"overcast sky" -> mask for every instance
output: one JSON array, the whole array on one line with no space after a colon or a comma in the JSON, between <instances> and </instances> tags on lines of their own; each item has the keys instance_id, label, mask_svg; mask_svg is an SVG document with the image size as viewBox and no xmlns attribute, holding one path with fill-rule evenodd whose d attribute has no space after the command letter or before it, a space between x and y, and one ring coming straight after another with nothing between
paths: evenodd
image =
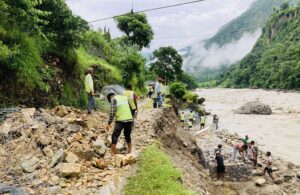
<instances>
[{"instance_id":1,"label":"overcast sky","mask_svg":"<svg viewBox=\"0 0 300 195\"><path fill-rule=\"evenodd\" d=\"M255 0L205 0L205 1L193 4L170 8L146 13L149 23L153 27L155 35L154 39L151 44L151 50L157 49L158 47L170 45L178 49L182 48L198 41L206 39L212 36L222 26L245 11ZM192 0L68 0L66 1L74 13L74 14L79 15L88 21L112 16L128 12L131 10L132 2L136 11L163 6L186 2L191 1ZM111 31L113 38L120 35L113 20L108 20L106 21L97 22L92 24L94 28L99 28L108 27Z\"/></svg>"}]
</instances>

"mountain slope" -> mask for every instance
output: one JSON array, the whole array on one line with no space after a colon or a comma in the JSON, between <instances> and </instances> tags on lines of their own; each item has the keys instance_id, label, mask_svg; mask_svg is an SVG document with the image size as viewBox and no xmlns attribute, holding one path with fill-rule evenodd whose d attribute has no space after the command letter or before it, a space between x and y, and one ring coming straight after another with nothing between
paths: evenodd
<instances>
[{"instance_id":1,"label":"mountain slope","mask_svg":"<svg viewBox=\"0 0 300 195\"><path fill-rule=\"evenodd\" d=\"M263 27L267 21L269 17L273 12L273 8L281 5L287 0L256 0L251 6L248 10L238 17L234 19L219 30L216 35L206 41L205 46L207 48L211 47L213 44L217 44L220 47L228 43L238 40L242 37L244 33L254 33L258 29Z\"/></svg>"},{"instance_id":2,"label":"mountain slope","mask_svg":"<svg viewBox=\"0 0 300 195\"><path fill-rule=\"evenodd\" d=\"M227 79L223 84L227 86L246 87L250 86L266 88L296 89L300 89L300 3L296 6L288 7L287 3L279 10L274 13L264 28L261 36L251 52L239 63L233 67L231 71L225 76Z\"/></svg>"},{"instance_id":3,"label":"mountain slope","mask_svg":"<svg viewBox=\"0 0 300 195\"><path fill-rule=\"evenodd\" d=\"M210 72L216 72L208 78L212 78L220 73L220 67L228 67L246 56L251 50L260 35L262 27L263 27L275 8L279 7L287 0L256 0L247 11L221 28L216 35L209 39L198 43L183 49L182 51L185 51L184 57L184 69L188 72L192 73L199 81L205 81L206 76L204 75L210 68ZM296 2L296 0L291 0L288 2Z\"/></svg>"}]
</instances>

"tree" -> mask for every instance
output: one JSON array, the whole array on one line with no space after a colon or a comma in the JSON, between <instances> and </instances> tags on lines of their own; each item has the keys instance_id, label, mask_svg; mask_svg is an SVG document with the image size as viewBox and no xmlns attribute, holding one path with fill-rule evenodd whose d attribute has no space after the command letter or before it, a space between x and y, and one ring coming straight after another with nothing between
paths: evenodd
<instances>
[{"instance_id":1,"label":"tree","mask_svg":"<svg viewBox=\"0 0 300 195\"><path fill-rule=\"evenodd\" d=\"M183 62L182 58L178 53L173 47L167 46L169 47L162 47L157 50L155 50L153 54L153 58L154 62L150 64L150 70L154 71L159 77L165 78L168 82L173 81L180 78L181 77L183 72L181 68L182 66L182 62Z\"/></svg>"},{"instance_id":2,"label":"tree","mask_svg":"<svg viewBox=\"0 0 300 195\"><path fill-rule=\"evenodd\" d=\"M132 45L134 45L138 46L140 50L144 47L149 47L151 40L153 39L154 33L151 27L148 22L145 14L141 13L134 13L132 12L125 15L117 17L115 20L119 29L126 34L125 41L126 42Z\"/></svg>"},{"instance_id":3,"label":"tree","mask_svg":"<svg viewBox=\"0 0 300 195\"><path fill-rule=\"evenodd\" d=\"M41 18L46 21L44 25L42 25L42 30L43 32L54 47L53 48L53 52L61 53L61 49L67 49L74 48L78 46L82 43L82 38L85 32L89 29L88 24L85 20L78 16L73 16L72 12L65 2L64 0L43 0L42 4L38 6L39 9L47 12L48 14Z\"/></svg>"}]
</instances>

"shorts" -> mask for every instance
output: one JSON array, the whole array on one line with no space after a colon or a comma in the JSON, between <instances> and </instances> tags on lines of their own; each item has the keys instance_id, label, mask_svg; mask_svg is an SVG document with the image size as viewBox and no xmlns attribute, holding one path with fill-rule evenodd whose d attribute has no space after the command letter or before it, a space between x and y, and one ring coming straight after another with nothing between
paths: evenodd
<instances>
[{"instance_id":1,"label":"shorts","mask_svg":"<svg viewBox=\"0 0 300 195\"><path fill-rule=\"evenodd\" d=\"M181 123L186 122L184 120L180 120Z\"/></svg>"},{"instance_id":2,"label":"shorts","mask_svg":"<svg viewBox=\"0 0 300 195\"><path fill-rule=\"evenodd\" d=\"M244 150L247 150L248 149L248 145L246 144L244 144L243 147Z\"/></svg>"},{"instance_id":3,"label":"shorts","mask_svg":"<svg viewBox=\"0 0 300 195\"><path fill-rule=\"evenodd\" d=\"M124 130L123 134L124 132L125 139L127 143L131 143L131 134L133 126L133 122L132 121L126 122L119 122L117 121L115 125L115 127L114 131L112 135L112 144L117 144L118 139L123 129L124 129Z\"/></svg>"},{"instance_id":4,"label":"shorts","mask_svg":"<svg viewBox=\"0 0 300 195\"><path fill-rule=\"evenodd\" d=\"M205 125L205 123L202 123L199 125L204 127Z\"/></svg>"},{"instance_id":5,"label":"shorts","mask_svg":"<svg viewBox=\"0 0 300 195\"><path fill-rule=\"evenodd\" d=\"M217 169L217 173L225 173L225 166L223 165L219 165L215 168Z\"/></svg>"},{"instance_id":6,"label":"shorts","mask_svg":"<svg viewBox=\"0 0 300 195\"><path fill-rule=\"evenodd\" d=\"M272 174L273 172L272 168L270 167L265 167L265 169L263 170L267 171L268 174Z\"/></svg>"}]
</instances>

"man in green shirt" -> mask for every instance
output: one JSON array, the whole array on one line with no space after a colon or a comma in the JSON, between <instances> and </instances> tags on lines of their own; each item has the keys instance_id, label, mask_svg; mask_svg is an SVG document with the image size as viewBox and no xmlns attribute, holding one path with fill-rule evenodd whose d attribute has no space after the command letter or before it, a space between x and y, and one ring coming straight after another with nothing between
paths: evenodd
<instances>
[{"instance_id":1,"label":"man in green shirt","mask_svg":"<svg viewBox=\"0 0 300 195\"><path fill-rule=\"evenodd\" d=\"M96 103L94 97L95 93L94 95L94 85L92 77L93 73L93 68L89 68L87 71L87 74L85 78L85 89L88 95L88 114L92 114L91 113L92 108L94 108L95 111L97 111Z\"/></svg>"}]
</instances>

